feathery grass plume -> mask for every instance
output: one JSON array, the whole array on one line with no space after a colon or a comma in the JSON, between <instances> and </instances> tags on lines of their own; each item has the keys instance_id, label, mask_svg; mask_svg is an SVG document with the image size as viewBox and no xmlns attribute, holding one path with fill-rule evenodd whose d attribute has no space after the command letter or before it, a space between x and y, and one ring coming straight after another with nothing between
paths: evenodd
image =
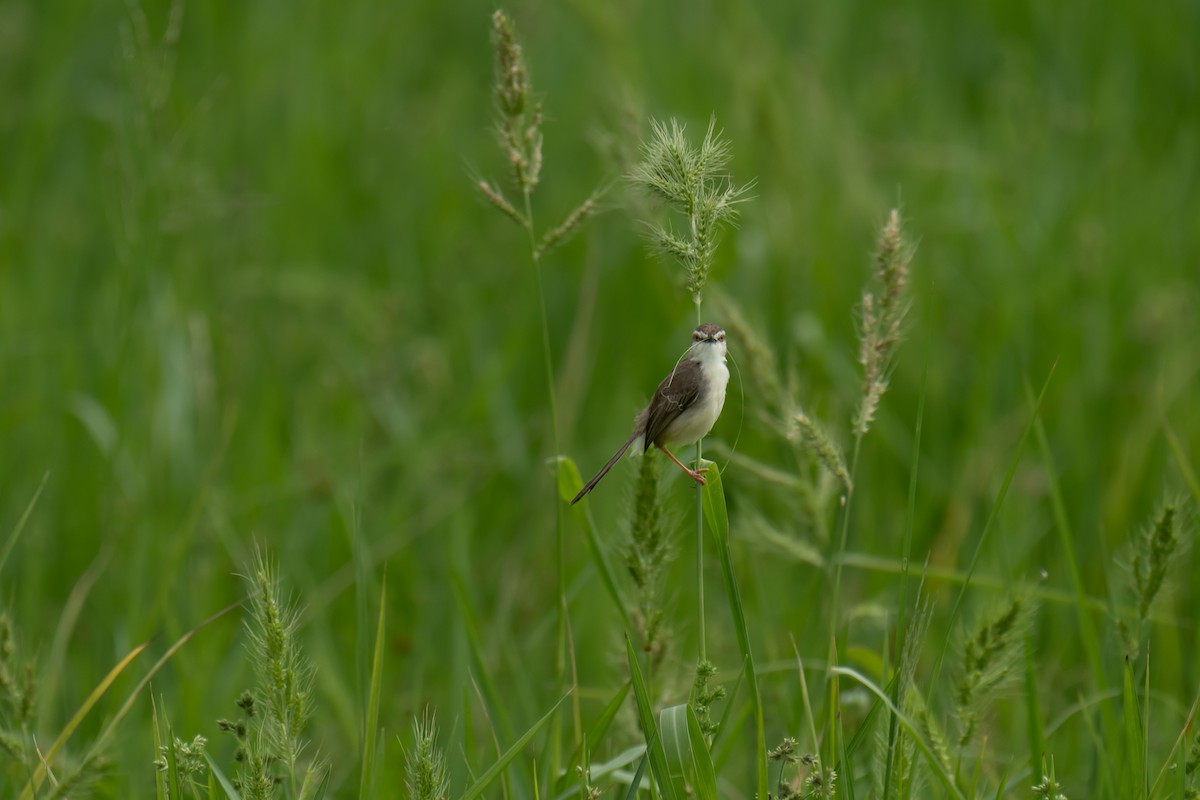
<instances>
[{"instance_id":1,"label":"feathery grass plume","mask_svg":"<svg viewBox=\"0 0 1200 800\"><path fill-rule=\"evenodd\" d=\"M801 411L794 415L796 436L805 449L830 473L840 481L847 491L853 490L852 481L844 459L840 450L821 426Z\"/></svg>"},{"instance_id":2,"label":"feathery grass plume","mask_svg":"<svg viewBox=\"0 0 1200 800\"><path fill-rule=\"evenodd\" d=\"M1154 521L1135 537L1133 544L1133 553L1128 566L1130 575L1130 586L1137 610L1137 630L1131 630L1126 620L1118 620L1118 627L1124 641L1128 654L1135 658L1140 648L1141 632L1148 620L1150 609L1163 588L1172 561L1189 539L1188 519L1181 509L1178 501L1165 501L1154 517Z\"/></svg>"},{"instance_id":3,"label":"feathery grass plume","mask_svg":"<svg viewBox=\"0 0 1200 800\"><path fill-rule=\"evenodd\" d=\"M947 774L953 771L949 748L945 734L937 720L925 705L919 694L914 697L915 712L914 717L921 735L927 742L931 751Z\"/></svg>"},{"instance_id":4,"label":"feathery grass plume","mask_svg":"<svg viewBox=\"0 0 1200 800\"><path fill-rule=\"evenodd\" d=\"M640 460L639 473L634 496L634 509L625 553L626 567L636 590L637 604L634 617L639 629L643 650L649 655L649 664L656 665L665 657L666 643L662 629L664 610L661 597L661 573L674 553L668 535L668 520L659 497L659 460L650 449Z\"/></svg>"},{"instance_id":5,"label":"feathery grass plume","mask_svg":"<svg viewBox=\"0 0 1200 800\"><path fill-rule=\"evenodd\" d=\"M996 696L1016 675L1025 633L1033 613L1032 600L1019 595L1013 595L1003 608L981 619L964 641L959 674L955 684L955 716L959 725L958 748L965 747L977 731L979 722L985 709Z\"/></svg>"},{"instance_id":6,"label":"feathery grass plume","mask_svg":"<svg viewBox=\"0 0 1200 800\"><path fill-rule=\"evenodd\" d=\"M18 649L13 625L9 613L0 611L0 750L28 769L32 769L35 753L30 746L29 732L36 693L35 675L32 662L22 662Z\"/></svg>"},{"instance_id":7,"label":"feathery grass plume","mask_svg":"<svg viewBox=\"0 0 1200 800\"><path fill-rule=\"evenodd\" d=\"M713 264L720 225L736 221L738 207L753 184L734 185L725 170L731 158L731 145L716 128L716 120L712 118L700 147L693 146L685 135L685 126L673 119L667 124L652 119L652 136L642 144L642 157L630 176L632 181L665 201L672 210L685 218L688 227L684 235L676 234L671 224L650 226L651 239L659 250L674 257L685 267L687 288L697 306L701 303L702 291Z\"/></svg>"},{"instance_id":8,"label":"feathery grass plume","mask_svg":"<svg viewBox=\"0 0 1200 800\"><path fill-rule=\"evenodd\" d=\"M1062 792L1062 786L1056 781L1053 758L1052 756L1049 761L1049 769L1047 769L1047 759L1043 753L1041 772L1043 776L1043 780L1031 788L1037 800L1068 800L1067 796Z\"/></svg>"},{"instance_id":9,"label":"feathery grass plume","mask_svg":"<svg viewBox=\"0 0 1200 800\"><path fill-rule=\"evenodd\" d=\"M1148 528L1139 539L1132 565L1133 587L1137 596L1139 620L1143 622L1147 619L1150 607L1162 588L1170 562L1180 545L1180 538L1177 531L1177 506L1173 503L1167 503L1160 510L1152 527Z\"/></svg>"},{"instance_id":10,"label":"feathery grass plume","mask_svg":"<svg viewBox=\"0 0 1200 800\"><path fill-rule=\"evenodd\" d=\"M405 748L405 780L410 800L443 800L449 795L449 782L445 755L437 746L437 733L436 716L427 710L420 719L413 719L413 745L411 749Z\"/></svg>"},{"instance_id":11,"label":"feathery grass plume","mask_svg":"<svg viewBox=\"0 0 1200 800\"><path fill-rule=\"evenodd\" d=\"M1184 771L1186 786L1183 796L1185 800L1200 800L1200 730L1197 731L1191 742L1185 762Z\"/></svg>"},{"instance_id":12,"label":"feathery grass plume","mask_svg":"<svg viewBox=\"0 0 1200 800\"><path fill-rule=\"evenodd\" d=\"M582 223L597 211L600 194L599 190L566 216L562 223L546 232L534 251L534 258L539 259L547 252L568 239Z\"/></svg>"},{"instance_id":13,"label":"feathery grass plume","mask_svg":"<svg viewBox=\"0 0 1200 800\"><path fill-rule=\"evenodd\" d=\"M308 743L303 737L303 730L312 712L311 694L314 668L301 651L296 636L299 620L299 610L296 605L282 600L276 569L260 551L256 556L253 572L249 579L252 586L249 618L246 623L251 660L258 677L258 692L265 705L265 712L262 716L261 730L268 743L269 751L283 762L294 784L296 773L296 763Z\"/></svg>"},{"instance_id":14,"label":"feathery grass plume","mask_svg":"<svg viewBox=\"0 0 1200 800\"><path fill-rule=\"evenodd\" d=\"M497 78L495 90L499 113L497 129L517 186L525 194L531 193L539 183L542 163L542 147L543 139L540 127L543 120L541 103L532 101L527 66L511 20L503 10L496 10L492 15L493 33L497 62Z\"/></svg>"},{"instance_id":15,"label":"feathery grass plume","mask_svg":"<svg viewBox=\"0 0 1200 800\"><path fill-rule=\"evenodd\" d=\"M902 324L909 305L906 293L912 249L904 239L898 210L893 208L881 232L876 256L875 289L864 289L860 310L860 343L859 362L863 369L863 398L853 423L855 435L864 436L874 419L881 398L887 388L891 361L902 334Z\"/></svg>"},{"instance_id":16,"label":"feathery grass plume","mask_svg":"<svg viewBox=\"0 0 1200 800\"><path fill-rule=\"evenodd\" d=\"M599 199L604 190L598 189L565 217L561 223L545 232L535 245L534 238L531 197L540 182L543 162L542 104L535 100L522 47L517 38L515 27L510 17L502 9L492 13L492 31L496 60L496 82L494 87L497 113L496 128L498 140L509 168L512 185L521 193L522 204L512 203L497 184L482 178L475 179L476 187L490 204L529 233L532 259L537 262L549 251L568 240L586 220L600 210Z\"/></svg>"}]
</instances>

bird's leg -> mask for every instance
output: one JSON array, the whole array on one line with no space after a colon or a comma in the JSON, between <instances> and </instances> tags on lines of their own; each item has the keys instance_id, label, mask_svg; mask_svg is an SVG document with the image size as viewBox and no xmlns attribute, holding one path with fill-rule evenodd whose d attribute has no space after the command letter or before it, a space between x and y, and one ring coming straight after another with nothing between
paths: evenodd
<instances>
[{"instance_id":1,"label":"bird's leg","mask_svg":"<svg viewBox=\"0 0 1200 800\"><path fill-rule=\"evenodd\" d=\"M666 455L692 478L700 484L703 485L707 482L701 473L707 471L707 468L702 468L698 470L693 470L684 465L681 461L672 454L666 447L659 445L659 449L663 451Z\"/></svg>"}]
</instances>

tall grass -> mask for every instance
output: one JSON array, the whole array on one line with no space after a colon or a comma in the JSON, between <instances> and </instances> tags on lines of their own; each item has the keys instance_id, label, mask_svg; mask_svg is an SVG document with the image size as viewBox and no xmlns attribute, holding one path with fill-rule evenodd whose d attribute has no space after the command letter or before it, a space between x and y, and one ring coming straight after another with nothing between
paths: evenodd
<instances>
[{"instance_id":1,"label":"tall grass","mask_svg":"<svg viewBox=\"0 0 1200 800\"><path fill-rule=\"evenodd\" d=\"M0 795L182 797L262 796L596 797L692 796L1166 798L1200 793L1194 525L1200 445L1197 257L1196 16L1184 7L1065 3L1054 7L772 3L515 6L499 18L466 3L239 4L135 1L81 6L15 2L0 11L0 594ZM714 114L731 148L718 176L757 177L754 196L706 253L703 318L724 324L737 367L724 416L698 456L717 462L704 491L663 470L650 497L638 467L622 463L586 509L563 510L580 464L606 456L697 321L684 267L646 247L644 220L664 218L628 180L658 119L700 150ZM255 568L254 542L269 552L277 621L310 667L305 716L288 713L300 685L269 681L277 658L247 659L255 621L271 618ZM903 298L894 304L871 256L895 206L913 255ZM267 773L236 760L239 724L272 746ZM892 335L901 308L900 343L883 363L869 360ZM686 245L694 230L686 213L667 232ZM700 503L706 540L691 544Z\"/></svg>"}]
</instances>

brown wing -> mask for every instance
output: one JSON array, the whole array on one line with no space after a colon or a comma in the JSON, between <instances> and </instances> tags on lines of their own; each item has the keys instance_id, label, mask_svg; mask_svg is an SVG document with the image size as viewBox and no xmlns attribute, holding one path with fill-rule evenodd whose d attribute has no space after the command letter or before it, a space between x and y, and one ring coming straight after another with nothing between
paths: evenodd
<instances>
[{"instance_id":1,"label":"brown wing","mask_svg":"<svg viewBox=\"0 0 1200 800\"><path fill-rule=\"evenodd\" d=\"M698 397L702 379L702 372L699 362L691 359L685 359L660 383L646 411L646 421L644 431L644 445L646 449L660 437L671 423L685 410L695 403Z\"/></svg>"}]
</instances>

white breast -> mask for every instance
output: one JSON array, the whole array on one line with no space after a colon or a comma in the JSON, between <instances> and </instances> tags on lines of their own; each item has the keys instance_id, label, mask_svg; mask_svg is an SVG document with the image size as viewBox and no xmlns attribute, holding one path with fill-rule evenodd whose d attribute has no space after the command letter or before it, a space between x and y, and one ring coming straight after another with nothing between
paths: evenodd
<instances>
[{"instance_id":1,"label":"white breast","mask_svg":"<svg viewBox=\"0 0 1200 800\"><path fill-rule=\"evenodd\" d=\"M725 362L725 345L703 345L699 361L706 385L702 391L704 398L687 409L669 425L662 438L665 444L686 444L701 439L711 430L721 413L725 399L729 376L728 368Z\"/></svg>"}]
</instances>

